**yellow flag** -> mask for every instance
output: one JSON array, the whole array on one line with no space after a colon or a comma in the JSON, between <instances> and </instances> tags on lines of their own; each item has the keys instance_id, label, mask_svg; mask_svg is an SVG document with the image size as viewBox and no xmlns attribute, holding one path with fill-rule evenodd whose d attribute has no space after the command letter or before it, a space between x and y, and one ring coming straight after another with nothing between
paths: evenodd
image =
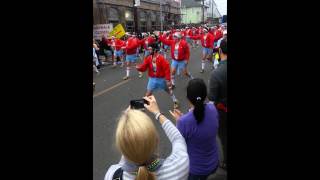
<instances>
[{"instance_id":1,"label":"yellow flag","mask_svg":"<svg viewBox=\"0 0 320 180\"><path fill-rule=\"evenodd\" d=\"M113 29L109 34L109 36L115 36L116 38L120 38L124 36L126 32L125 31L122 25L120 24L118 24L118 25L113 28Z\"/></svg>"},{"instance_id":2,"label":"yellow flag","mask_svg":"<svg viewBox=\"0 0 320 180\"><path fill-rule=\"evenodd\" d=\"M216 53L215 58L215 59L219 59L219 53Z\"/></svg>"}]
</instances>

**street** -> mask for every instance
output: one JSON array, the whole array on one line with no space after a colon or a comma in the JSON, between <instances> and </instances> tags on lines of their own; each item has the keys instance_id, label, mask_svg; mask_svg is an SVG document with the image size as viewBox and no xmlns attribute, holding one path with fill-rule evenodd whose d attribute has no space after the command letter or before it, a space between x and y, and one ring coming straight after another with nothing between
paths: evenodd
<instances>
[{"instance_id":1,"label":"street","mask_svg":"<svg viewBox=\"0 0 320 180\"><path fill-rule=\"evenodd\" d=\"M125 110L129 105L130 100L135 99L140 99L145 95L148 79L147 71L142 78L138 78L138 73L135 68L132 68L129 79L125 81L121 79L125 76L125 68L121 68L118 64L118 67L114 69L108 66L101 70L99 74L93 73L93 80L96 84L95 92L93 94L93 153L93 173L94 175L93 180L103 180L106 172L111 165L117 163L120 159L120 154L116 149L114 136L118 118L123 110ZM205 71L202 75L200 72L201 62L202 46L194 49L190 48L190 60L188 65L188 69L195 78L200 78L204 79L208 86L209 77L212 70L207 61ZM182 74L178 76L176 74L176 88L173 90L175 95L179 101L180 110L184 113L188 112L189 107L186 95L187 77ZM168 110L173 110L173 102L169 95L163 91L158 91L154 93L160 109L165 115L169 119L175 123ZM159 123L154 121L160 137L159 154L161 158L167 157L171 151L171 145ZM215 178L215 180L226 179L226 171L219 169ZM152 114L148 113L153 121L154 119ZM166 57L170 57L169 51Z\"/></svg>"}]
</instances>

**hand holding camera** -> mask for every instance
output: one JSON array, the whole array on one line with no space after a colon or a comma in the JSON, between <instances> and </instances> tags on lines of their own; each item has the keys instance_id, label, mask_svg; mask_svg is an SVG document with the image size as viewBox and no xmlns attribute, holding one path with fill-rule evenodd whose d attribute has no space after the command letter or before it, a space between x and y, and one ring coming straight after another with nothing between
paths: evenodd
<instances>
[{"instance_id":1,"label":"hand holding camera","mask_svg":"<svg viewBox=\"0 0 320 180\"><path fill-rule=\"evenodd\" d=\"M145 99L148 103L149 104L144 104L144 107L149 111L154 114L159 113L157 112L161 112L160 111L155 98L152 94L151 96L145 97L144 96L144 101Z\"/></svg>"}]
</instances>

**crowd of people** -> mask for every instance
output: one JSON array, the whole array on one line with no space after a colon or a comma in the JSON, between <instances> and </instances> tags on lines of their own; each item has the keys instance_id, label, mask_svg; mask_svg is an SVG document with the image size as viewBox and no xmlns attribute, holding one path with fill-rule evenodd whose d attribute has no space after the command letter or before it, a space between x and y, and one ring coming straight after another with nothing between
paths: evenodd
<instances>
[{"instance_id":1,"label":"crowd of people","mask_svg":"<svg viewBox=\"0 0 320 180\"><path fill-rule=\"evenodd\" d=\"M222 39L227 39L227 31L226 26L218 26L208 27L206 24L198 27L191 27L187 26L181 29L173 29L161 32L157 31L150 33L143 32L138 34L134 33L127 33L120 39L113 36L111 37L107 37L103 36L100 42L96 43L97 39L93 41L93 68L96 73L99 73L99 69L105 64L100 58L104 56L108 60L111 56L112 68L116 68L119 63L121 68L125 66L125 75L122 80L126 80L130 78L130 72L136 68L138 63L145 60L150 54L150 47L159 52L163 56L166 61L171 62L171 66L170 70L171 76L170 78L172 89L175 89L175 75L182 73L190 79L193 79L193 77L187 68L189 62L190 52L190 46L195 49L201 43L203 49L200 63L201 65L200 73L204 73L206 61L209 61L212 69L216 68L219 61L217 50ZM143 77L143 73L139 71L139 78ZM167 57L167 53L170 48L170 57Z\"/></svg>"},{"instance_id":2,"label":"crowd of people","mask_svg":"<svg viewBox=\"0 0 320 180\"><path fill-rule=\"evenodd\" d=\"M159 139L158 133L150 117L142 111L129 108L123 112L118 122L115 136L116 146L122 155L120 163L110 166L105 176L105 180L122 179L152 180L156 179L177 180L187 179L192 180L201 180L206 179L220 167L226 169L227 159L227 141L226 137L227 111L227 26L211 26L203 25L199 27L186 27L182 29L172 29L168 31L136 34L127 33L122 39L102 37L99 43L94 42L93 49L93 65L96 74L105 63L98 57L102 56L111 57L112 68L125 66L125 75L122 80L130 79L130 72L134 69L138 71L140 79L146 70L149 78L144 99L149 103L143 105L147 110L154 114L155 118L161 125L172 145L172 153L166 158L162 159L157 154ZM210 63L211 74L208 87L202 79L193 77L188 70L188 66L190 59L190 48L197 48L200 44L202 48L202 55L199 62L200 73L204 73L206 61ZM182 73L188 78L187 98L190 103L189 112L183 113L179 110L178 101L174 94L175 85L175 77L177 73ZM171 96L174 106L170 113L176 123L175 125L166 117L161 112L153 95L154 90L163 90ZM221 138L223 153L223 161L219 156L217 137ZM170 50L170 57L166 55Z\"/></svg>"}]
</instances>

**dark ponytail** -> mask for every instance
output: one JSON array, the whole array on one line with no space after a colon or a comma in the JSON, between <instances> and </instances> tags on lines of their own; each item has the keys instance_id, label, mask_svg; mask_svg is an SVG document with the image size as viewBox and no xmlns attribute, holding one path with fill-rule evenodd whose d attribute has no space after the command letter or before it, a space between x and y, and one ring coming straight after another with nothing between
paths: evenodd
<instances>
[{"instance_id":1,"label":"dark ponytail","mask_svg":"<svg viewBox=\"0 0 320 180\"><path fill-rule=\"evenodd\" d=\"M207 95L207 89L205 84L203 80L199 78L195 78L195 79L190 80L187 87L187 97L189 100L194 106L193 114L198 124L201 123L205 116L205 106L204 102Z\"/></svg>"},{"instance_id":2,"label":"dark ponytail","mask_svg":"<svg viewBox=\"0 0 320 180\"><path fill-rule=\"evenodd\" d=\"M193 113L198 124L204 119L204 114L205 116L204 112L205 108L203 102L204 101L198 101L194 104L194 108Z\"/></svg>"}]
</instances>

